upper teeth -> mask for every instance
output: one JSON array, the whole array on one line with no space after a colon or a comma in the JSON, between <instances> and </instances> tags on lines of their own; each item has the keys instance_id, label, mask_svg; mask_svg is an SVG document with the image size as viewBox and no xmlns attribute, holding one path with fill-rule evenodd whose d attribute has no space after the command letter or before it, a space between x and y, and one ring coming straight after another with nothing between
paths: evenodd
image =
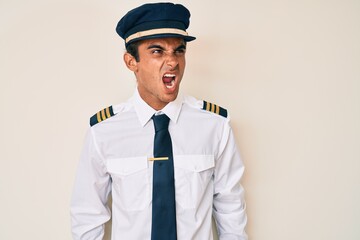
<instances>
[{"instance_id":1,"label":"upper teeth","mask_svg":"<svg viewBox=\"0 0 360 240\"><path fill-rule=\"evenodd\" d=\"M177 75L173 74L165 74L164 77L175 77Z\"/></svg>"}]
</instances>

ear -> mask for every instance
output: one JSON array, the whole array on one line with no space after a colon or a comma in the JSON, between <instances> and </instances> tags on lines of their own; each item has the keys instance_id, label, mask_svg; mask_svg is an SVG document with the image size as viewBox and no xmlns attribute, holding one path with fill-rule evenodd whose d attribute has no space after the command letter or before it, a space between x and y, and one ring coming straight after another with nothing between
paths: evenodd
<instances>
[{"instance_id":1,"label":"ear","mask_svg":"<svg viewBox=\"0 0 360 240\"><path fill-rule=\"evenodd\" d=\"M136 59L132 55L127 52L126 52L123 57L125 63L128 69L134 72L138 71L137 70L137 63Z\"/></svg>"}]
</instances>

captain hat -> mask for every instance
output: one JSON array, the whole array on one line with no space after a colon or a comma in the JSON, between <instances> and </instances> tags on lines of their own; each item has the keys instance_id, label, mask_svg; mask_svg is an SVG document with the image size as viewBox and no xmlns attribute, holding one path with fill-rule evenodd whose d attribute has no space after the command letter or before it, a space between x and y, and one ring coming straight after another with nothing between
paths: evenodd
<instances>
[{"instance_id":1,"label":"captain hat","mask_svg":"<svg viewBox=\"0 0 360 240\"><path fill-rule=\"evenodd\" d=\"M181 4L165 3L148 3L140 6L128 12L118 23L116 29L117 32L125 41L126 46L131 43L140 40L154 38L177 37L183 38L186 41L191 41L197 38L189 36L186 30L189 26L190 13L188 9Z\"/></svg>"}]
</instances>

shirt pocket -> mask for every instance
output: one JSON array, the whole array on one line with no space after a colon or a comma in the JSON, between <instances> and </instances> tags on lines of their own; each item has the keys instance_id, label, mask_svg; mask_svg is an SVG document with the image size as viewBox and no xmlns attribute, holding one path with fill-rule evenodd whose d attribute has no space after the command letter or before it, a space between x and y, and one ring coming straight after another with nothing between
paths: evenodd
<instances>
[{"instance_id":1,"label":"shirt pocket","mask_svg":"<svg viewBox=\"0 0 360 240\"><path fill-rule=\"evenodd\" d=\"M175 155L174 158L175 179L176 195L176 201L183 209L196 208L203 199L209 200L212 196L212 178L214 170L214 155Z\"/></svg>"},{"instance_id":2,"label":"shirt pocket","mask_svg":"<svg viewBox=\"0 0 360 240\"><path fill-rule=\"evenodd\" d=\"M119 205L119 207L126 211L135 211L142 210L149 206L151 200L150 191L150 182L149 177L148 162L147 157L134 157L130 158L120 158L108 159L106 162L106 166L112 178L112 188L113 202Z\"/></svg>"}]
</instances>

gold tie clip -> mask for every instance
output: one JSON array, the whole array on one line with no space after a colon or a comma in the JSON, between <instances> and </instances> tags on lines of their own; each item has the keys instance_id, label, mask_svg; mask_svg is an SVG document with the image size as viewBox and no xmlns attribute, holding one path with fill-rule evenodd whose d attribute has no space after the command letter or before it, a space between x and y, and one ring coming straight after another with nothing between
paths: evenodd
<instances>
[{"instance_id":1,"label":"gold tie clip","mask_svg":"<svg viewBox=\"0 0 360 240\"><path fill-rule=\"evenodd\" d=\"M152 161L163 160L167 160L170 158L166 157L158 157L154 158L150 158L147 160Z\"/></svg>"}]
</instances>

